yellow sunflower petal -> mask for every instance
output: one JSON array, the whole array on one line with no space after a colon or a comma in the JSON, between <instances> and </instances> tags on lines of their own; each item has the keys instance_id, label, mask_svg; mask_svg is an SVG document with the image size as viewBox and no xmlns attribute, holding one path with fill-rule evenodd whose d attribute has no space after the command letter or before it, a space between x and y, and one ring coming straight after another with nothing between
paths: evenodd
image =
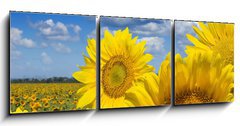
<instances>
[{"instance_id":1,"label":"yellow sunflower petal","mask_svg":"<svg viewBox=\"0 0 240 126\"><path fill-rule=\"evenodd\" d=\"M158 77L155 73L151 72L153 73L148 73L144 75L144 79L145 81L144 86L148 92L151 96L153 100L155 103L155 104L159 104L160 101L159 101L161 96L159 96L159 79Z\"/></svg>"},{"instance_id":2,"label":"yellow sunflower petal","mask_svg":"<svg viewBox=\"0 0 240 126\"><path fill-rule=\"evenodd\" d=\"M136 106L154 106L154 103L151 97L146 90L147 89L143 89L145 88L141 86L134 86L128 90L125 95L126 99L129 99L127 100L131 99L132 103Z\"/></svg>"},{"instance_id":3,"label":"yellow sunflower petal","mask_svg":"<svg viewBox=\"0 0 240 126\"><path fill-rule=\"evenodd\" d=\"M81 98L80 97L77 104L77 108L81 108L81 109L85 107L87 105L94 101L96 98L96 88L94 88L96 87L92 88L85 92Z\"/></svg>"},{"instance_id":4,"label":"yellow sunflower petal","mask_svg":"<svg viewBox=\"0 0 240 126\"><path fill-rule=\"evenodd\" d=\"M211 32L203 22L199 22L199 25L204 32L204 37L205 41L209 42L210 44L215 45L216 43L214 37L213 37Z\"/></svg>"},{"instance_id":5,"label":"yellow sunflower petal","mask_svg":"<svg viewBox=\"0 0 240 126\"><path fill-rule=\"evenodd\" d=\"M191 35L189 34L186 35L186 36L189 40L190 41L197 47L207 50L209 50L209 47L208 47L200 42L200 41Z\"/></svg>"},{"instance_id":6,"label":"yellow sunflower petal","mask_svg":"<svg viewBox=\"0 0 240 126\"><path fill-rule=\"evenodd\" d=\"M88 84L89 83L93 83L97 80L95 80L95 75L91 75L93 74L86 71L76 71L78 72L74 72L72 75L76 80L82 83ZM90 78L92 79L89 79Z\"/></svg>"}]
</instances>

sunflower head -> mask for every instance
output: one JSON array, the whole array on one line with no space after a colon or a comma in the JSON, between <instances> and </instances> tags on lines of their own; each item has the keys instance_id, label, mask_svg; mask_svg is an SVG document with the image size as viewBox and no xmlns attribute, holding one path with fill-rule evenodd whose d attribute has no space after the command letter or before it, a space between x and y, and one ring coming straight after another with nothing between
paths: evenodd
<instances>
[{"instance_id":1,"label":"sunflower head","mask_svg":"<svg viewBox=\"0 0 240 126\"><path fill-rule=\"evenodd\" d=\"M148 73L150 74L154 71L154 67L153 67L147 63L152 60L153 56L151 54L145 53L146 47L146 41L137 42L137 37L132 38L132 34L130 33L128 27L124 30L119 30L112 34L107 30L104 31L104 37L101 41L101 84L101 108L109 108L141 106L148 106L154 105L154 101L147 89L144 86L145 81L143 80L144 76ZM140 96L141 98L145 97L145 100L139 100Z\"/></svg>"},{"instance_id":2,"label":"sunflower head","mask_svg":"<svg viewBox=\"0 0 240 126\"><path fill-rule=\"evenodd\" d=\"M44 108L49 108L50 106L50 104L48 103L44 103L43 107L44 105Z\"/></svg>"},{"instance_id":3,"label":"sunflower head","mask_svg":"<svg viewBox=\"0 0 240 126\"><path fill-rule=\"evenodd\" d=\"M204 24L203 22L199 22L200 29L199 27L193 26L193 29L197 35L197 37L195 37L189 34L186 35L189 40L195 45L193 46L188 46L187 48L187 52L191 52L191 50L197 50L195 49L207 51L212 51L215 56L216 56L219 54L220 54L225 65L228 64L233 64L234 62L234 24L214 23L208 23Z\"/></svg>"},{"instance_id":4,"label":"sunflower head","mask_svg":"<svg viewBox=\"0 0 240 126\"><path fill-rule=\"evenodd\" d=\"M100 67L101 93L100 98L101 108L116 108L123 107L146 106L151 106L160 105L160 101L158 97L159 93L159 84L160 80L158 76L154 73L154 67L148 64L152 59L154 57L150 54L145 53L146 47L146 41L142 41L138 42L136 37L132 38L132 36L127 27L125 30L119 30L112 34L107 30L104 33L104 37L101 41L100 46L100 52L101 56L100 61ZM88 41L88 46L86 47L89 57L84 55L84 59L86 64L85 66L79 66L80 70L73 73L73 77L80 82L83 86L76 92L81 95L76 104L77 108L87 109L96 108L96 41L92 39ZM152 76L158 78L154 84L148 83L153 81L146 81L146 78L150 80ZM164 65L164 72L166 67L168 72L169 62L166 61L166 65ZM150 92L156 89L155 95Z\"/></svg>"},{"instance_id":5,"label":"sunflower head","mask_svg":"<svg viewBox=\"0 0 240 126\"><path fill-rule=\"evenodd\" d=\"M132 82L134 78L134 73L131 65L133 64L126 60L128 59L121 56L115 56L117 57L113 57L103 68L102 77L103 78L105 79L102 79L103 88L106 94L107 93L110 97L117 98L123 96L127 89L129 89L132 85L131 81Z\"/></svg>"},{"instance_id":6,"label":"sunflower head","mask_svg":"<svg viewBox=\"0 0 240 126\"><path fill-rule=\"evenodd\" d=\"M229 102L233 100L233 91L232 93L233 85L233 67L231 64L225 65L221 62L222 60L220 55L215 56L211 51L204 52L200 51L195 51L188 55L187 57L183 58L178 54L176 54L175 59L175 97L175 104L199 104L204 103L225 102Z\"/></svg>"},{"instance_id":7,"label":"sunflower head","mask_svg":"<svg viewBox=\"0 0 240 126\"><path fill-rule=\"evenodd\" d=\"M37 98L35 94L32 94L31 99L32 101L36 101Z\"/></svg>"},{"instance_id":8,"label":"sunflower head","mask_svg":"<svg viewBox=\"0 0 240 126\"><path fill-rule=\"evenodd\" d=\"M160 97L161 103L162 104L170 104L171 102L171 79L172 81L171 76L171 53L168 53L165 59L161 64L160 68L158 72L159 82L159 90L160 94L158 96Z\"/></svg>"},{"instance_id":9,"label":"sunflower head","mask_svg":"<svg viewBox=\"0 0 240 126\"><path fill-rule=\"evenodd\" d=\"M157 105L167 105L171 103L171 65L170 61L171 61L170 57L170 53L168 53L165 59L161 64L158 72L158 76L156 73L152 72L151 73L147 73L142 76L144 78L142 78L144 82L144 86L150 95L153 100L154 104Z\"/></svg>"}]
</instances>

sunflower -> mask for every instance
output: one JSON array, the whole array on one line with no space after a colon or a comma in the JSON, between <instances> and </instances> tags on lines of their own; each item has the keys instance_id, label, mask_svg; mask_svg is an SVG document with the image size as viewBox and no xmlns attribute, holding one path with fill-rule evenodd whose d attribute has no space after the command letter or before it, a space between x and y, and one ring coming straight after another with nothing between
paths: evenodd
<instances>
[{"instance_id":1,"label":"sunflower","mask_svg":"<svg viewBox=\"0 0 240 126\"><path fill-rule=\"evenodd\" d=\"M28 113L28 111L26 109L25 111L23 107L18 107L15 112L11 112L10 110L11 115L12 114L24 113Z\"/></svg>"},{"instance_id":2,"label":"sunflower","mask_svg":"<svg viewBox=\"0 0 240 126\"><path fill-rule=\"evenodd\" d=\"M161 100L160 104L171 104L171 53L168 53L165 60L162 62L160 68L158 72L159 81L160 87L159 85L159 90L160 94L158 95L162 101Z\"/></svg>"},{"instance_id":3,"label":"sunflower","mask_svg":"<svg viewBox=\"0 0 240 126\"><path fill-rule=\"evenodd\" d=\"M10 102L11 104L15 104L16 100L15 100L14 96L11 96L10 98Z\"/></svg>"},{"instance_id":4,"label":"sunflower","mask_svg":"<svg viewBox=\"0 0 240 126\"><path fill-rule=\"evenodd\" d=\"M34 107L37 108L39 108L43 106L39 103L41 102L35 102L35 103Z\"/></svg>"},{"instance_id":5,"label":"sunflower","mask_svg":"<svg viewBox=\"0 0 240 126\"><path fill-rule=\"evenodd\" d=\"M82 84L82 87L76 92L82 96L78 99L77 108L84 109L95 109L96 107L96 43L95 39L88 39L88 46L86 47L89 57L83 55L85 62L86 65L84 66L79 66L80 70L76 72L74 72L72 76L78 81Z\"/></svg>"},{"instance_id":6,"label":"sunflower","mask_svg":"<svg viewBox=\"0 0 240 126\"><path fill-rule=\"evenodd\" d=\"M54 105L51 107L52 112L53 111L59 111L59 107Z\"/></svg>"},{"instance_id":7,"label":"sunflower","mask_svg":"<svg viewBox=\"0 0 240 126\"><path fill-rule=\"evenodd\" d=\"M42 98L41 101L44 103L48 103L50 101L46 98Z\"/></svg>"},{"instance_id":8,"label":"sunflower","mask_svg":"<svg viewBox=\"0 0 240 126\"><path fill-rule=\"evenodd\" d=\"M35 103L34 102L30 102L29 106L32 108L34 108L35 107Z\"/></svg>"},{"instance_id":9,"label":"sunflower","mask_svg":"<svg viewBox=\"0 0 240 126\"><path fill-rule=\"evenodd\" d=\"M53 99L53 96L47 96L47 100L50 101Z\"/></svg>"},{"instance_id":10,"label":"sunflower","mask_svg":"<svg viewBox=\"0 0 240 126\"><path fill-rule=\"evenodd\" d=\"M135 107L138 106L155 106L154 98L152 98L148 90L149 89L153 89L158 88L157 85L147 85L150 87L148 88L145 87L143 78L149 74L154 71L154 67L147 64L148 62L152 60L153 56L145 53L146 47L146 41L142 41L137 43L137 37L133 38L129 31L127 27L125 30L117 30L113 36L107 29L104 33L104 37L101 41L101 45L100 74L101 74L100 78L101 82L100 97L100 106L102 109L107 108Z\"/></svg>"},{"instance_id":11,"label":"sunflower","mask_svg":"<svg viewBox=\"0 0 240 126\"><path fill-rule=\"evenodd\" d=\"M222 62L223 61L225 65L234 63L234 24L213 23L208 23L204 24L203 22L199 22L200 29L199 27L193 26L193 28L198 37L195 37L189 34L186 35L189 40L195 45L193 46L187 46L187 51L190 51L198 49L199 50L208 51L212 51L215 56L219 53L222 58Z\"/></svg>"},{"instance_id":12,"label":"sunflower","mask_svg":"<svg viewBox=\"0 0 240 126\"><path fill-rule=\"evenodd\" d=\"M61 99L59 101L60 106L61 104L62 106L65 102L65 100Z\"/></svg>"},{"instance_id":13,"label":"sunflower","mask_svg":"<svg viewBox=\"0 0 240 126\"><path fill-rule=\"evenodd\" d=\"M33 95L30 97L32 101L36 101L37 98L35 94L31 94Z\"/></svg>"},{"instance_id":14,"label":"sunflower","mask_svg":"<svg viewBox=\"0 0 240 126\"><path fill-rule=\"evenodd\" d=\"M27 104L26 103L24 100L21 100L20 103L23 107Z\"/></svg>"},{"instance_id":15,"label":"sunflower","mask_svg":"<svg viewBox=\"0 0 240 126\"><path fill-rule=\"evenodd\" d=\"M69 95L72 95L73 93L72 89L71 91L70 89L68 92Z\"/></svg>"},{"instance_id":16,"label":"sunflower","mask_svg":"<svg viewBox=\"0 0 240 126\"><path fill-rule=\"evenodd\" d=\"M43 106L45 108L49 108L50 106L51 105L47 102L48 103L44 103Z\"/></svg>"},{"instance_id":17,"label":"sunflower","mask_svg":"<svg viewBox=\"0 0 240 126\"><path fill-rule=\"evenodd\" d=\"M24 94L23 97L23 99L28 99L28 95Z\"/></svg>"},{"instance_id":18,"label":"sunflower","mask_svg":"<svg viewBox=\"0 0 240 126\"><path fill-rule=\"evenodd\" d=\"M222 62L222 58L220 54L215 56L214 52L208 51L204 52L195 50L195 52L189 53L187 57L183 58L178 54L176 54L175 59L175 104L197 104L206 103L225 102L229 102L233 101L233 92L232 94L233 86L233 75L234 77L233 69L233 65L231 64L226 65Z\"/></svg>"},{"instance_id":19,"label":"sunflower","mask_svg":"<svg viewBox=\"0 0 240 126\"><path fill-rule=\"evenodd\" d=\"M144 85L147 89L149 93L154 100L153 100L156 105L167 105L171 103L171 64L170 53L168 53L165 59L161 64L157 76L156 74L152 72L149 74L144 74ZM153 87L157 87L158 88L153 88Z\"/></svg>"}]
</instances>

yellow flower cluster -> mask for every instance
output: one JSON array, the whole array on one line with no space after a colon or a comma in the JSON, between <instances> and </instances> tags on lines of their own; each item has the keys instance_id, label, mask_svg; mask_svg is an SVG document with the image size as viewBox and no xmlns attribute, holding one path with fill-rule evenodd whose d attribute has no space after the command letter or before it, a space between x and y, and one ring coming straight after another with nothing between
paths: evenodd
<instances>
[{"instance_id":1,"label":"yellow flower cluster","mask_svg":"<svg viewBox=\"0 0 240 126\"><path fill-rule=\"evenodd\" d=\"M63 111L67 111L76 110L77 99L78 100L80 96L80 95L76 94L76 90L80 88L80 84L71 83L67 84L56 83L38 84L18 84L12 83L10 89L11 87L10 106L10 113L14 114L18 113L39 112Z\"/></svg>"}]
</instances>

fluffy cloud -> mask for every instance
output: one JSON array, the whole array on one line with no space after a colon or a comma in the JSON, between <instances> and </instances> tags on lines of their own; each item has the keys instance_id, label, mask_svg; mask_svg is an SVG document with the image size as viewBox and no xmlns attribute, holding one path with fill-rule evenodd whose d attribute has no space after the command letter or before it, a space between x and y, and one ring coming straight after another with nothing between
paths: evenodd
<instances>
[{"instance_id":1,"label":"fluffy cloud","mask_svg":"<svg viewBox=\"0 0 240 126\"><path fill-rule=\"evenodd\" d=\"M175 24L175 34L181 36L181 37L185 37L187 33L192 34L194 34L194 32L192 28L192 26L197 26L199 25L195 22L180 21L176 21Z\"/></svg>"},{"instance_id":2,"label":"fluffy cloud","mask_svg":"<svg viewBox=\"0 0 240 126\"><path fill-rule=\"evenodd\" d=\"M20 46L28 48L34 48L36 45L34 41L28 38L26 38L22 36L23 32L23 31L17 28L12 27L11 29L10 27L10 58L13 59L19 59L21 57L22 53L21 51L17 50L17 46Z\"/></svg>"},{"instance_id":3,"label":"fluffy cloud","mask_svg":"<svg viewBox=\"0 0 240 126\"><path fill-rule=\"evenodd\" d=\"M65 44L59 43L54 43L53 45L52 43L52 48L53 46L54 50L60 53L70 53L71 51L72 50L64 45Z\"/></svg>"},{"instance_id":4,"label":"fluffy cloud","mask_svg":"<svg viewBox=\"0 0 240 126\"><path fill-rule=\"evenodd\" d=\"M59 22L58 22L55 24L52 19L48 19L48 20L41 22L38 24L37 25L39 29L40 32L44 35L50 35L48 36L52 35L61 34L59 35L64 35L68 34L68 30L67 28L63 23Z\"/></svg>"},{"instance_id":5,"label":"fluffy cloud","mask_svg":"<svg viewBox=\"0 0 240 126\"><path fill-rule=\"evenodd\" d=\"M35 42L32 40L31 39L22 37L23 31L17 28L14 28L14 27L10 29L10 46L14 46L16 45L23 46L27 48L32 48L36 46Z\"/></svg>"},{"instance_id":6,"label":"fluffy cloud","mask_svg":"<svg viewBox=\"0 0 240 126\"><path fill-rule=\"evenodd\" d=\"M103 20L105 24L114 26L118 25L116 26L124 26L134 24L135 22L134 18L130 18L116 17L103 17L102 20Z\"/></svg>"},{"instance_id":7,"label":"fluffy cloud","mask_svg":"<svg viewBox=\"0 0 240 126\"><path fill-rule=\"evenodd\" d=\"M88 38L92 38L96 39L96 29L92 30L87 36Z\"/></svg>"},{"instance_id":8,"label":"fluffy cloud","mask_svg":"<svg viewBox=\"0 0 240 126\"><path fill-rule=\"evenodd\" d=\"M42 42L41 45L42 48L44 48L48 47L48 44L44 42Z\"/></svg>"},{"instance_id":9,"label":"fluffy cloud","mask_svg":"<svg viewBox=\"0 0 240 126\"><path fill-rule=\"evenodd\" d=\"M112 33L113 31L109 29L109 28L105 26L106 27L101 27L101 31L100 31L103 35L106 29L107 30Z\"/></svg>"},{"instance_id":10,"label":"fluffy cloud","mask_svg":"<svg viewBox=\"0 0 240 126\"><path fill-rule=\"evenodd\" d=\"M97 35L96 37L96 29L92 30L87 36L87 38L93 39L91 38L96 39ZM100 34L101 36L99 37L103 38L104 34L104 31L107 30L111 32L108 27L101 27L100 30Z\"/></svg>"},{"instance_id":11,"label":"fluffy cloud","mask_svg":"<svg viewBox=\"0 0 240 126\"><path fill-rule=\"evenodd\" d=\"M110 30L108 27L104 26L106 27L101 27L100 31L101 37L102 38L104 37L104 33L106 29L107 30L112 34L115 35L113 34L117 31L113 30Z\"/></svg>"},{"instance_id":12,"label":"fluffy cloud","mask_svg":"<svg viewBox=\"0 0 240 126\"><path fill-rule=\"evenodd\" d=\"M72 27L73 31L77 34L79 34L81 30L80 26L71 24L71 25L68 26Z\"/></svg>"},{"instance_id":13,"label":"fluffy cloud","mask_svg":"<svg viewBox=\"0 0 240 126\"><path fill-rule=\"evenodd\" d=\"M198 28L198 24L195 22L180 21L176 21L175 24L175 35L176 45L176 49L177 51L175 52L179 53L184 54L184 51L187 45L192 45L192 43L187 39L186 34L192 34L193 36L197 36L196 35L192 27L193 26L197 26Z\"/></svg>"},{"instance_id":14,"label":"fluffy cloud","mask_svg":"<svg viewBox=\"0 0 240 126\"><path fill-rule=\"evenodd\" d=\"M42 62L45 64L49 64L53 63L53 61L49 55L45 52L42 52L41 55Z\"/></svg>"},{"instance_id":15,"label":"fluffy cloud","mask_svg":"<svg viewBox=\"0 0 240 126\"><path fill-rule=\"evenodd\" d=\"M171 26L169 21L163 21L163 23L150 22L142 25L139 25L135 27L132 29L132 33L143 35L147 36L152 35L166 35L170 34Z\"/></svg>"},{"instance_id":16,"label":"fluffy cloud","mask_svg":"<svg viewBox=\"0 0 240 126\"><path fill-rule=\"evenodd\" d=\"M48 20L36 22L37 23L32 23L31 25L39 31L42 36L49 40L54 40L69 41L74 41L79 40L79 36L81 28L79 27L81 26L70 24L65 24L61 22L55 22L51 19L48 19ZM74 32L69 32L72 31Z\"/></svg>"},{"instance_id":17,"label":"fluffy cloud","mask_svg":"<svg viewBox=\"0 0 240 126\"><path fill-rule=\"evenodd\" d=\"M142 41L146 41L147 43L146 42L147 50L145 51L149 52L154 53L160 53L158 52L162 53L165 52L164 45L164 39L159 37L144 37L140 39L139 38L138 42Z\"/></svg>"}]
</instances>

